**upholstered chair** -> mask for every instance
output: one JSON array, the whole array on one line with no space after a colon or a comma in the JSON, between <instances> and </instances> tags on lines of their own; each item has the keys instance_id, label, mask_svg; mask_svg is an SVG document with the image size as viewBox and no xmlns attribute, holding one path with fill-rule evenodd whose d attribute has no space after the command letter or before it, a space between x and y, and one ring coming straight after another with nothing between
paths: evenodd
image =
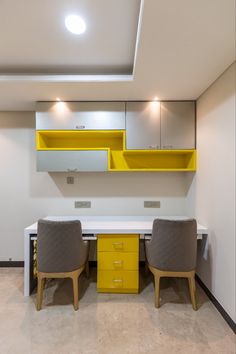
<instances>
[{"instance_id":1,"label":"upholstered chair","mask_svg":"<svg viewBox=\"0 0 236 354\"><path fill-rule=\"evenodd\" d=\"M197 227L195 219L181 220L175 220L155 219L153 223L152 237L150 241L145 241L145 246L147 265L154 276L155 288L155 305L158 309L160 305L159 299L160 289L160 277L184 277L188 278L189 287L190 291L192 306L194 310L197 310L195 294L196 291L195 282L196 254L197 250Z\"/></svg>"},{"instance_id":2,"label":"upholstered chair","mask_svg":"<svg viewBox=\"0 0 236 354\"><path fill-rule=\"evenodd\" d=\"M44 284L46 278L71 278L73 285L74 305L74 309L78 311L78 279L84 268L88 274L88 259L89 243L82 240L82 233L81 224L79 220L69 221L60 221L38 220L37 253L37 276L38 280L37 301L37 310L40 310L42 305L43 290Z\"/></svg>"}]
</instances>

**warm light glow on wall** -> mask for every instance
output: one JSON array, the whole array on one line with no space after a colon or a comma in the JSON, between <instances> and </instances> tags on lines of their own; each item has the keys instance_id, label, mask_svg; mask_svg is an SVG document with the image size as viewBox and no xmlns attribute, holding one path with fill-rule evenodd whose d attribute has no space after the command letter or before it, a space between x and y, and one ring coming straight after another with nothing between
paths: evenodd
<instances>
[{"instance_id":1,"label":"warm light glow on wall","mask_svg":"<svg viewBox=\"0 0 236 354\"><path fill-rule=\"evenodd\" d=\"M153 112L153 114L157 112L159 109L160 111L160 102L158 101L153 101L151 102L150 103L150 109L152 114Z\"/></svg>"},{"instance_id":2,"label":"warm light glow on wall","mask_svg":"<svg viewBox=\"0 0 236 354\"><path fill-rule=\"evenodd\" d=\"M154 125L152 126L156 126L156 122L159 120L160 116L160 102L158 101L151 101L148 106L149 112L149 123L152 124Z\"/></svg>"},{"instance_id":3,"label":"warm light glow on wall","mask_svg":"<svg viewBox=\"0 0 236 354\"><path fill-rule=\"evenodd\" d=\"M71 112L69 108L67 103L62 101L57 100L53 106L52 105L51 111L53 111L56 115L57 116L61 118L63 118L67 119Z\"/></svg>"}]
</instances>

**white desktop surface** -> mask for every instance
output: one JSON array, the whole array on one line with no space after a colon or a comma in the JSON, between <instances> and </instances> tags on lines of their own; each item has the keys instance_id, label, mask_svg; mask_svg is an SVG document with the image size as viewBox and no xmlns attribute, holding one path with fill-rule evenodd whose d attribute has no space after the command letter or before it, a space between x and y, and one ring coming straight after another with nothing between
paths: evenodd
<instances>
[{"instance_id":1,"label":"white desktop surface","mask_svg":"<svg viewBox=\"0 0 236 354\"><path fill-rule=\"evenodd\" d=\"M49 220L59 221L74 220L80 220L82 225L82 231L84 234L115 233L125 234L126 233L136 233L141 235L144 234L151 234L153 221L158 216L49 216L44 219ZM30 234L37 233L37 222L25 228L25 235ZM197 231L198 235L207 234L209 229L197 223ZM158 218L164 219L179 220L188 219L188 217L184 216L162 216Z\"/></svg>"}]
</instances>

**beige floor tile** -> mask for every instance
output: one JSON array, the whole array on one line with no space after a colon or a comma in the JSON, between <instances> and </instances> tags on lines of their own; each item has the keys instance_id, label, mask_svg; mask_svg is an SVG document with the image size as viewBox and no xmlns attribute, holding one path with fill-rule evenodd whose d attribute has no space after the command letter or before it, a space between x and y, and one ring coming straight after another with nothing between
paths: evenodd
<instances>
[{"instance_id":1,"label":"beige floor tile","mask_svg":"<svg viewBox=\"0 0 236 354\"><path fill-rule=\"evenodd\" d=\"M75 312L72 305L72 287L69 279L48 282L44 292L43 307L40 312L35 311L36 296L35 292L30 298L23 297L23 269L17 268L0 268L0 354L145 354L173 354L177 353L186 354L208 353L221 354L235 354L235 335L201 289L197 286L198 311L192 311L188 290L187 283L184 279L163 279L161 283L161 306L159 310L154 307L154 289L151 275L143 272L140 281L141 292L137 295L129 294L97 294L96 289L96 273L94 269L90 278L81 277L79 285L80 291L79 311Z\"/></svg>"}]
</instances>

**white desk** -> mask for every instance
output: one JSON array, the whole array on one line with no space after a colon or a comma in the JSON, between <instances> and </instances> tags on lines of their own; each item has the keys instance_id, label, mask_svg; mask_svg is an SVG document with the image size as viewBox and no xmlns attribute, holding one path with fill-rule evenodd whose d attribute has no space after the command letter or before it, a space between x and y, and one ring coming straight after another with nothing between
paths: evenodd
<instances>
[{"instance_id":1,"label":"white desk","mask_svg":"<svg viewBox=\"0 0 236 354\"><path fill-rule=\"evenodd\" d=\"M139 234L141 239L152 237L151 236L153 220L158 216L49 216L44 219L57 221L70 220L80 220L82 225L83 239L88 240L96 240L98 234ZM37 239L37 222L24 229L24 296L30 296L30 265L31 261L30 252L30 244L31 240ZM208 229L200 224L197 224L197 230L198 238L201 239L203 235L208 235ZM167 217L159 216L163 218L175 220L188 219L184 216L165 216Z\"/></svg>"}]
</instances>

